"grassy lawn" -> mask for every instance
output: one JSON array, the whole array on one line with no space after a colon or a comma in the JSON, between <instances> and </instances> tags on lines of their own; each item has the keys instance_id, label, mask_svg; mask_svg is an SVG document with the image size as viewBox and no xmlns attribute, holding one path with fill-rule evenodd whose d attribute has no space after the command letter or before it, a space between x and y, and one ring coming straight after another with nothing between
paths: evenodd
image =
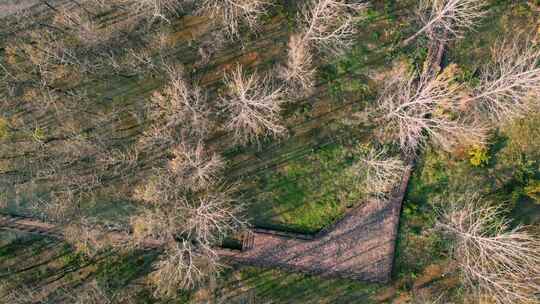
<instances>
[{"instance_id":1,"label":"grassy lawn","mask_svg":"<svg viewBox=\"0 0 540 304\"><path fill-rule=\"evenodd\" d=\"M32 303L39 298L43 300L38 303L72 303L73 299L66 299L66 294L75 297L83 284L94 282L106 295L107 299L118 299L128 292L132 295L133 303L159 303L151 297L152 290L145 285L145 278L151 269L150 265L157 257L157 251L149 252L138 251L129 253L107 252L91 257L86 257L76 252L67 244L54 239L31 235L0 231L0 298L15 290L18 298L30 301L29 291L33 288L37 288ZM186 294L180 299L184 304L190 295Z\"/></svg>"},{"instance_id":2,"label":"grassy lawn","mask_svg":"<svg viewBox=\"0 0 540 304\"><path fill-rule=\"evenodd\" d=\"M340 279L330 279L284 272L277 270L268 270L251 267L243 267L228 273L224 284L215 290L215 296L225 303L347 303L375 303L372 297L381 286L374 284L366 284L350 280Z\"/></svg>"},{"instance_id":3,"label":"grassy lawn","mask_svg":"<svg viewBox=\"0 0 540 304\"><path fill-rule=\"evenodd\" d=\"M302 158L291 161L275 172L269 172L259 177L256 183L260 191L255 197L252 204L248 204L248 213L253 219L254 225L261 227L274 227L290 229L301 232L314 233L338 219L348 207L352 206L362 198L361 194L355 187L355 179L349 171L353 163L353 159L342 145L330 144Z\"/></svg>"}]
</instances>

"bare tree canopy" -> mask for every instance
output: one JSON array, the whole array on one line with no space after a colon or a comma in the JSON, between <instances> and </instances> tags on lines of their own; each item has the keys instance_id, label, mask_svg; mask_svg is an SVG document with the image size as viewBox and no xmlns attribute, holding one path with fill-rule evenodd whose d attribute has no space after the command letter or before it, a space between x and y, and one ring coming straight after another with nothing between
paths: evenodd
<instances>
[{"instance_id":1,"label":"bare tree canopy","mask_svg":"<svg viewBox=\"0 0 540 304\"><path fill-rule=\"evenodd\" d=\"M313 66L313 57L310 45L300 34L293 34L290 38L288 44L288 53L287 62L283 65L278 67L278 76L285 82L291 95L296 96L301 96L310 91L314 85L316 69Z\"/></svg>"},{"instance_id":2,"label":"bare tree canopy","mask_svg":"<svg viewBox=\"0 0 540 304\"><path fill-rule=\"evenodd\" d=\"M156 285L155 295L159 297L174 297L177 293L179 288L186 290L194 288L207 281L209 273L216 273L220 266L217 260L217 255L210 248L204 247L195 247L188 241L177 242L167 248L164 256L156 265L157 270L153 274L152 278Z\"/></svg>"},{"instance_id":3,"label":"bare tree canopy","mask_svg":"<svg viewBox=\"0 0 540 304\"><path fill-rule=\"evenodd\" d=\"M184 186L197 190L206 188L218 181L221 172L224 166L224 162L218 154L207 151L205 145L199 141L194 148L184 143L182 143L173 148L174 159L169 162L169 169L183 182Z\"/></svg>"},{"instance_id":4,"label":"bare tree canopy","mask_svg":"<svg viewBox=\"0 0 540 304\"><path fill-rule=\"evenodd\" d=\"M63 28L66 28L72 31L75 37L85 46L94 46L107 40L112 34L112 28L100 26L92 20L91 16L86 11L80 10L75 10L71 8L61 7L55 17L53 23Z\"/></svg>"},{"instance_id":5,"label":"bare tree canopy","mask_svg":"<svg viewBox=\"0 0 540 304\"><path fill-rule=\"evenodd\" d=\"M88 256L93 256L101 252L105 249L115 246L120 246L124 244L120 240L114 239L107 229L102 225L99 224L97 220L92 218L81 217L63 227L63 235L65 240L73 246L79 252L81 252Z\"/></svg>"},{"instance_id":6,"label":"bare tree canopy","mask_svg":"<svg viewBox=\"0 0 540 304\"><path fill-rule=\"evenodd\" d=\"M352 167L356 175L360 177L360 181L359 185L365 193L369 196L383 201L389 198L395 186L399 184L407 167L402 160L397 157L392 157L388 155L388 148L377 149L372 147L359 146L355 148L355 153L359 154L359 160L356 165Z\"/></svg>"},{"instance_id":7,"label":"bare tree canopy","mask_svg":"<svg viewBox=\"0 0 540 304\"><path fill-rule=\"evenodd\" d=\"M225 75L225 84L227 88L227 93L221 96L221 104L228 117L225 127L226 130L232 132L235 141L242 143L253 142L257 142L260 136L279 136L285 133L286 128L280 124L280 118L281 104L285 102L282 88L274 88L270 76L268 75L261 77L255 72L250 75L245 74L242 65L237 65L230 73Z\"/></svg>"},{"instance_id":8,"label":"bare tree canopy","mask_svg":"<svg viewBox=\"0 0 540 304\"><path fill-rule=\"evenodd\" d=\"M44 303L62 303L85 304L111 304L120 302L125 303L133 303L134 299L133 295L123 292L119 295L116 295L112 297L108 295L103 288L99 286L98 282L94 279L75 288L59 288L55 290L55 295L53 299L49 298L51 291L47 290L43 287L31 287L26 285L12 286L18 284L12 284L5 282L0 283L0 296L4 299L5 303L15 304Z\"/></svg>"},{"instance_id":9,"label":"bare tree canopy","mask_svg":"<svg viewBox=\"0 0 540 304\"><path fill-rule=\"evenodd\" d=\"M540 238L528 232L525 227L520 226L512 228L511 223L503 217L501 208L484 203L478 195L473 193L466 193L458 198L446 207L437 226L450 236L454 240L452 256L457 262L461 271L466 287L470 288L479 299L489 300L499 304L508 303L537 303L537 296L540 291L540 267Z\"/></svg>"},{"instance_id":10,"label":"bare tree canopy","mask_svg":"<svg viewBox=\"0 0 540 304\"><path fill-rule=\"evenodd\" d=\"M539 108L540 88L540 49L534 46L527 37L520 37L509 41L504 41L492 49L493 62L485 66L481 73L481 77L480 85L475 88L473 96L466 100L480 111L499 121L504 121L521 116Z\"/></svg>"},{"instance_id":11,"label":"bare tree canopy","mask_svg":"<svg viewBox=\"0 0 540 304\"><path fill-rule=\"evenodd\" d=\"M109 296L103 288L99 286L98 282L95 279L83 285L73 295L73 290L63 290L62 292L68 300L75 304L112 304L119 300L118 298ZM121 299L128 303L129 303L135 300L128 296Z\"/></svg>"},{"instance_id":12,"label":"bare tree canopy","mask_svg":"<svg viewBox=\"0 0 540 304\"><path fill-rule=\"evenodd\" d=\"M131 1L135 8L135 10L144 15L149 16L153 18L160 18L168 22L168 16L172 14L177 14L178 10L182 8L183 4L190 2L190 0L131 0ZM96 1L103 1L101 0L93 0Z\"/></svg>"},{"instance_id":13,"label":"bare tree canopy","mask_svg":"<svg viewBox=\"0 0 540 304\"><path fill-rule=\"evenodd\" d=\"M202 142L192 148L182 144L173 149L174 157L165 169L157 169L155 174L135 192L135 199L144 203L139 214L131 218L133 244L137 246L152 238L166 245L166 252L155 266L156 270L152 276L157 287L155 295L167 297L176 294L177 290L194 288L216 274L220 267L215 247L220 245L223 238L237 231L244 224L239 217L243 206L232 198L234 189L223 185L218 174L223 164L219 157L204 150Z\"/></svg>"},{"instance_id":14,"label":"bare tree canopy","mask_svg":"<svg viewBox=\"0 0 540 304\"><path fill-rule=\"evenodd\" d=\"M226 31L230 37L237 38L240 34L240 28L243 23L251 29L255 29L258 23L258 18L265 13L268 6L272 3L266 0L200 0L199 6L199 13L201 14L208 15L214 19L220 20L220 24L226 28Z\"/></svg>"},{"instance_id":15,"label":"bare tree canopy","mask_svg":"<svg viewBox=\"0 0 540 304\"><path fill-rule=\"evenodd\" d=\"M302 36L304 40L315 47L338 54L347 49L352 45L354 36L358 30L355 23L360 20L359 13L365 10L369 6L365 3L356 1L340 0L311 0L306 2L301 10L300 19L303 24Z\"/></svg>"},{"instance_id":16,"label":"bare tree canopy","mask_svg":"<svg viewBox=\"0 0 540 304\"><path fill-rule=\"evenodd\" d=\"M145 135L141 141L142 145L164 143L170 145L177 144L180 140L191 136L202 139L207 135L212 125L209 120L210 110L206 96L198 86L188 84L185 80L182 72L180 68L171 67L167 68L170 81L166 87L161 91L155 91L147 108L147 116L152 121L152 125L145 131Z\"/></svg>"},{"instance_id":17,"label":"bare tree canopy","mask_svg":"<svg viewBox=\"0 0 540 304\"><path fill-rule=\"evenodd\" d=\"M299 17L301 24L301 29L290 37L288 45L288 58L286 63L278 69L280 78L285 81L292 96L301 96L310 90L314 83L315 69L312 65L312 52L316 50L330 53L334 55L341 54L352 46L354 38L358 31L356 23L363 18L359 14L369 6L365 3L345 0L311 0L302 5Z\"/></svg>"},{"instance_id":18,"label":"bare tree canopy","mask_svg":"<svg viewBox=\"0 0 540 304\"><path fill-rule=\"evenodd\" d=\"M242 209L241 204L232 199L232 187L214 186L215 189L207 189L197 192L193 192L189 189L185 189L182 180L178 180L174 173L160 171L137 191L135 198L146 204L141 215L134 217L132 222L135 238L142 241L146 238L151 237L164 242L171 242L180 237L195 240L199 243L215 245L224 235L233 231L243 223L238 216Z\"/></svg>"},{"instance_id":19,"label":"bare tree canopy","mask_svg":"<svg viewBox=\"0 0 540 304\"><path fill-rule=\"evenodd\" d=\"M403 42L405 46L422 34L426 34L430 39L439 41L454 38L461 38L465 32L474 28L480 20L487 13L485 9L486 5L485 0L421 0L418 9L418 14L423 27L410 37Z\"/></svg>"},{"instance_id":20,"label":"bare tree canopy","mask_svg":"<svg viewBox=\"0 0 540 304\"><path fill-rule=\"evenodd\" d=\"M5 0L0 3L0 18L14 14L18 12L34 5L40 1L36 0L29 0L25 1L15 0Z\"/></svg>"},{"instance_id":21,"label":"bare tree canopy","mask_svg":"<svg viewBox=\"0 0 540 304\"><path fill-rule=\"evenodd\" d=\"M461 142L477 143L483 142L486 130L474 122L468 122L454 115L459 114L458 105L463 97L464 87L455 81L452 75L451 68L446 68L444 72L436 76L428 74L421 74L417 80L414 76L398 76L388 81L384 90L379 99L379 109L384 120L388 123L387 128L398 134L399 143L403 151L410 154L415 154L416 149L423 146L429 137L436 144L446 149L450 149L455 144Z\"/></svg>"}]
</instances>

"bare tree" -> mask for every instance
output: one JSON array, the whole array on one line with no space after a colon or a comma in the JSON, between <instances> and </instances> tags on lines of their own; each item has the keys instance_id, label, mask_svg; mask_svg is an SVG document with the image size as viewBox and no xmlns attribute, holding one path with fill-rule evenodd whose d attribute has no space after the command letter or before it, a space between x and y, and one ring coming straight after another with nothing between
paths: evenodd
<instances>
[{"instance_id":1,"label":"bare tree","mask_svg":"<svg viewBox=\"0 0 540 304\"><path fill-rule=\"evenodd\" d=\"M20 165L29 179L21 183L26 184L29 193L33 193L33 185L48 191L46 196L40 195L29 199L30 210L37 216L45 220L60 223L66 223L76 215L82 202L90 200L95 194L95 190L101 187L103 175L108 173L107 169L96 164L96 160L103 154L107 154L108 151L90 136L74 135L69 134L67 138L46 143L38 143L26 161Z\"/></svg>"},{"instance_id":2,"label":"bare tree","mask_svg":"<svg viewBox=\"0 0 540 304\"><path fill-rule=\"evenodd\" d=\"M258 141L259 136L278 136L283 134L287 129L279 123L281 110L280 105L285 101L283 91L280 87L276 89L272 87L272 81L268 75L261 77L255 72L248 76L244 71L241 65L239 65L229 74L225 75L225 84L228 90L226 94L221 96L221 103L225 111L228 115L228 119L225 126L226 130L232 131L235 141L243 143Z\"/></svg>"},{"instance_id":3,"label":"bare tree","mask_svg":"<svg viewBox=\"0 0 540 304\"><path fill-rule=\"evenodd\" d=\"M104 289L99 286L97 280L91 280L93 281L83 284L73 295L73 290L69 291L65 290L62 292L72 303L77 304L114 304L113 299L107 295Z\"/></svg>"},{"instance_id":4,"label":"bare tree","mask_svg":"<svg viewBox=\"0 0 540 304\"><path fill-rule=\"evenodd\" d=\"M485 8L486 4L484 0L421 0L419 4L419 17L424 26L413 35L404 41L403 44L407 45L412 41L422 34L427 34L432 40L443 41L452 38L461 38L464 32L472 29L477 25L481 18L485 16L486 12Z\"/></svg>"},{"instance_id":5,"label":"bare tree","mask_svg":"<svg viewBox=\"0 0 540 304\"><path fill-rule=\"evenodd\" d=\"M216 20L220 20L219 23L224 26L229 36L235 38L239 37L240 33L240 26L243 24L247 25L250 29L256 28L260 16L266 13L266 9L271 3L267 0L201 0L199 7L199 14L207 15Z\"/></svg>"},{"instance_id":6,"label":"bare tree","mask_svg":"<svg viewBox=\"0 0 540 304\"><path fill-rule=\"evenodd\" d=\"M132 224L136 243L141 244L149 238L155 239L163 243L174 243L178 239L190 240L198 245L210 247L220 243L223 237L232 232L236 231L243 223L239 216L242 206L231 198L230 189L222 188L218 190L191 197L185 194L181 197L176 197L174 201L170 200L166 202L151 202L152 206L146 207L141 215L133 217ZM155 193L155 197L162 197L164 189L156 189L155 183L148 191ZM172 198L175 193L168 193Z\"/></svg>"},{"instance_id":7,"label":"bare tree","mask_svg":"<svg viewBox=\"0 0 540 304\"><path fill-rule=\"evenodd\" d=\"M357 32L356 22L362 18L358 16L368 5L364 3L357 3L356 1L340 0L310 0L305 3L301 9L299 18L302 24L301 29L299 32L291 36L288 45L288 58L286 63L278 69L280 78L284 80L288 85L288 91L296 96L305 94L305 92L310 90L314 83L315 69L312 65L312 53L315 49L329 52L334 55L339 54L348 49L353 43L354 36Z\"/></svg>"},{"instance_id":8,"label":"bare tree","mask_svg":"<svg viewBox=\"0 0 540 304\"><path fill-rule=\"evenodd\" d=\"M211 58L215 54L224 47L227 39L225 34L221 31L212 31L207 35L203 36L200 42L198 51L200 58L195 64L197 68L205 65L209 63Z\"/></svg>"},{"instance_id":9,"label":"bare tree","mask_svg":"<svg viewBox=\"0 0 540 304\"><path fill-rule=\"evenodd\" d=\"M175 216L170 213L166 213L162 210L157 208L145 208L140 214L131 218L130 222L133 232L131 241L135 247L143 246L146 240L152 239L155 240L161 244L165 244L169 242L174 242L174 236L177 235L177 225L174 225L170 218ZM177 212L174 209L172 213Z\"/></svg>"},{"instance_id":10,"label":"bare tree","mask_svg":"<svg viewBox=\"0 0 540 304\"><path fill-rule=\"evenodd\" d=\"M137 170L137 166L140 162L139 155L139 151L135 148L131 148L124 151L119 149L110 149L103 153L99 153L96 157L96 169L100 171L109 173L109 176L118 176L122 178L126 178Z\"/></svg>"},{"instance_id":11,"label":"bare tree","mask_svg":"<svg viewBox=\"0 0 540 304\"><path fill-rule=\"evenodd\" d=\"M112 30L106 26L101 26L92 20L91 16L89 14L79 7L78 8L62 6L58 11L54 18L53 24L61 28L65 28L71 31L81 44L88 46L94 46L108 39L112 34Z\"/></svg>"},{"instance_id":12,"label":"bare tree","mask_svg":"<svg viewBox=\"0 0 540 304\"><path fill-rule=\"evenodd\" d=\"M233 231L243 223L238 216L242 209L242 205L232 199L232 188L223 186L197 193L193 193L169 174L158 174L136 193L135 198L144 201L149 205L140 216L135 216L132 222L134 229L135 237L142 241L146 238L152 237L164 242L170 242L180 237L195 240L199 243L210 244L217 242L225 235Z\"/></svg>"},{"instance_id":13,"label":"bare tree","mask_svg":"<svg viewBox=\"0 0 540 304\"><path fill-rule=\"evenodd\" d=\"M78 204L78 198L74 192L69 190L61 191L51 191L48 199L36 199L30 202L30 211L36 216L45 220L60 223L65 223L76 214L76 207Z\"/></svg>"},{"instance_id":14,"label":"bare tree","mask_svg":"<svg viewBox=\"0 0 540 304\"><path fill-rule=\"evenodd\" d=\"M188 0L132 0L133 7L135 8L135 11L143 15L152 18L158 18L163 20L169 22L169 16L177 14L180 9L182 9L184 4L192 1Z\"/></svg>"},{"instance_id":15,"label":"bare tree","mask_svg":"<svg viewBox=\"0 0 540 304\"><path fill-rule=\"evenodd\" d=\"M313 62L310 44L301 36L297 34L295 34L290 37L288 44L288 55L286 64L278 67L278 77L287 83L288 91L292 96L301 96L309 92L314 85L314 81L316 70L313 66Z\"/></svg>"},{"instance_id":16,"label":"bare tree","mask_svg":"<svg viewBox=\"0 0 540 304\"><path fill-rule=\"evenodd\" d=\"M20 286L16 286L16 284L10 283L3 279L0 283L0 295L5 302L15 304L43 303L46 293L38 288L34 288L24 285Z\"/></svg>"},{"instance_id":17,"label":"bare tree","mask_svg":"<svg viewBox=\"0 0 540 304\"><path fill-rule=\"evenodd\" d=\"M218 191L207 192L198 197L195 201L190 204L185 206L185 210L189 212L189 218L186 222L183 231L185 235L193 236L202 244L214 245L223 239L223 237L238 230L238 228L244 224L239 215L242 210L242 206L237 201L233 200L231 195L232 189L223 187Z\"/></svg>"},{"instance_id":18,"label":"bare tree","mask_svg":"<svg viewBox=\"0 0 540 304\"><path fill-rule=\"evenodd\" d=\"M144 201L146 205L141 213L131 219L134 245L143 245L147 239L156 239L167 247L165 254L162 259L156 265L156 271L153 277L157 285L156 294L162 296L171 296L179 289L187 289L195 287L215 275L220 268L216 254L213 248L221 243L223 237L235 231L243 224L238 215L242 211L242 206L232 198L232 188L219 185L223 185L216 177L203 175L201 181L205 186L196 182L196 187L192 187L191 182L186 183L186 174L185 167L199 164L203 167L213 163L212 158L201 161L196 160L187 164L179 164L180 168L173 164L167 169L158 170L153 178L149 179L142 188L137 191L135 198ZM185 157L185 151L180 151L179 157ZM214 170L211 164L207 171Z\"/></svg>"},{"instance_id":19,"label":"bare tree","mask_svg":"<svg viewBox=\"0 0 540 304\"><path fill-rule=\"evenodd\" d=\"M169 168L188 187L197 190L206 188L218 181L220 172L224 166L224 162L218 154L209 152L202 142L198 142L195 147L191 147L183 143L173 148L174 159L169 162Z\"/></svg>"},{"instance_id":20,"label":"bare tree","mask_svg":"<svg viewBox=\"0 0 540 304\"><path fill-rule=\"evenodd\" d=\"M19 13L19 12L28 8L36 4L39 1L35 0L21 2L17 0L7 0L0 3L0 17L3 17Z\"/></svg>"},{"instance_id":21,"label":"bare tree","mask_svg":"<svg viewBox=\"0 0 540 304\"><path fill-rule=\"evenodd\" d=\"M303 31L301 33L303 39L313 47L324 49L338 54L352 45L354 36L357 32L357 28L354 23L361 19L357 15L367 8L367 4L355 1L341 0L312 0L307 2L302 8L300 17L304 25Z\"/></svg>"},{"instance_id":22,"label":"bare tree","mask_svg":"<svg viewBox=\"0 0 540 304\"><path fill-rule=\"evenodd\" d=\"M455 82L451 74L451 69L447 68L444 73L435 76L428 74L422 74L419 78L398 76L387 82L385 89L379 99L379 109L387 123L386 127L398 134L399 142L403 151L414 155L417 148L423 146L428 138L432 139L436 144L446 149L450 149L457 143L480 143L484 141L486 130L476 122L467 122L463 119L453 117L459 114L458 105L463 97L464 87Z\"/></svg>"},{"instance_id":23,"label":"bare tree","mask_svg":"<svg viewBox=\"0 0 540 304\"><path fill-rule=\"evenodd\" d=\"M209 119L210 109L207 102L207 97L198 86L191 86L184 80L183 74L179 68L167 68L170 82L161 92L157 91L153 94L150 104L147 109L148 117L152 122L151 126L145 133L143 140L143 144L147 142L164 142L170 145L176 144L184 137L190 135L199 138L204 138L208 133L211 126Z\"/></svg>"},{"instance_id":24,"label":"bare tree","mask_svg":"<svg viewBox=\"0 0 540 304\"><path fill-rule=\"evenodd\" d=\"M491 117L499 121L504 121L518 117L528 113L538 108L538 103L534 101L540 97L540 49L534 47L528 38L520 39L519 38L512 41L505 41L493 48L493 62L484 67L481 73L481 81L479 86L475 88L473 95L465 101L481 112L486 113Z\"/></svg>"},{"instance_id":25,"label":"bare tree","mask_svg":"<svg viewBox=\"0 0 540 304\"><path fill-rule=\"evenodd\" d=\"M489 300L495 303L537 303L537 296L540 291L540 267L540 238L527 232L526 228L520 226L512 228L511 223L502 216L502 208L495 206L491 206L483 202L478 194L466 193L458 198L444 210L437 226L445 232L454 240L452 256L457 262L463 277L463 283L474 292L479 299Z\"/></svg>"},{"instance_id":26,"label":"bare tree","mask_svg":"<svg viewBox=\"0 0 540 304\"><path fill-rule=\"evenodd\" d=\"M72 68L77 68L79 74L90 68L90 64L81 61L80 57L72 48L67 46L63 39L60 39L57 33L48 29L40 29L26 33L28 39L16 39L7 47L10 58L7 66L10 74L15 76L19 81L31 81L37 88L42 89L48 88L52 84L59 80L61 76Z\"/></svg>"},{"instance_id":27,"label":"bare tree","mask_svg":"<svg viewBox=\"0 0 540 304\"><path fill-rule=\"evenodd\" d=\"M407 167L402 160L396 157L392 157L388 156L388 149L384 148L380 149L370 148L363 146L358 146L355 151L359 156L359 162L352 168L361 179L360 185L368 195L377 199L385 200L391 195L392 191L400 182Z\"/></svg>"},{"instance_id":28,"label":"bare tree","mask_svg":"<svg viewBox=\"0 0 540 304\"><path fill-rule=\"evenodd\" d=\"M48 286L39 286L35 287L22 284L18 286L5 282L0 283L0 296L4 299L5 303L16 304L28 304L33 303L37 304L60 303L89 304L108 304L117 303L118 298L116 295L112 297L108 296L103 288L99 286L96 280L91 281L83 284L75 289L59 288L53 284ZM122 294L121 303L134 303L132 296Z\"/></svg>"},{"instance_id":29,"label":"bare tree","mask_svg":"<svg viewBox=\"0 0 540 304\"><path fill-rule=\"evenodd\" d=\"M217 255L210 247L195 247L188 241L182 241L173 244L167 248L164 257L156 265L156 271L151 275L156 285L155 295L159 297L174 297L177 293L179 289L192 289L209 280L209 274L216 274L220 267Z\"/></svg>"}]
</instances>

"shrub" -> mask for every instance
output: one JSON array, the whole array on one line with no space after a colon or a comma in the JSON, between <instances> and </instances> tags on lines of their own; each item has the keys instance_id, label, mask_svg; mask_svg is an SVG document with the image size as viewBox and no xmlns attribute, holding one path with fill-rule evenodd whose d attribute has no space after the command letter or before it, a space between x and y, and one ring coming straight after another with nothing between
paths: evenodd
<instances>
[{"instance_id":1,"label":"shrub","mask_svg":"<svg viewBox=\"0 0 540 304\"><path fill-rule=\"evenodd\" d=\"M536 203L540 204L540 180L535 180L531 182L530 181L529 185L524 188L526 195L535 200Z\"/></svg>"},{"instance_id":2,"label":"shrub","mask_svg":"<svg viewBox=\"0 0 540 304\"><path fill-rule=\"evenodd\" d=\"M471 165L475 167L482 167L488 164L489 160L488 150L483 146L475 145L469 153L470 158L469 160Z\"/></svg>"}]
</instances>

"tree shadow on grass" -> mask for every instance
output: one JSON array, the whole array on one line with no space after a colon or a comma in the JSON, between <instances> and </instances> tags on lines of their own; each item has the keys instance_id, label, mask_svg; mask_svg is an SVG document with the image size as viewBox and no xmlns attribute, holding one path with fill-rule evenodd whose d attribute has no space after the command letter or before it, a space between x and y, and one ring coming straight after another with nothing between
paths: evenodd
<instances>
[{"instance_id":1,"label":"tree shadow on grass","mask_svg":"<svg viewBox=\"0 0 540 304\"><path fill-rule=\"evenodd\" d=\"M266 269L251 267L241 267L234 270L234 273L230 273L226 282L215 291L220 303L318 303L372 303L370 296L378 286L374 284L366 284L351 280L343 279L331 279L295 273L289 273L274 269Z\"/></svg>"}]
</instances>

